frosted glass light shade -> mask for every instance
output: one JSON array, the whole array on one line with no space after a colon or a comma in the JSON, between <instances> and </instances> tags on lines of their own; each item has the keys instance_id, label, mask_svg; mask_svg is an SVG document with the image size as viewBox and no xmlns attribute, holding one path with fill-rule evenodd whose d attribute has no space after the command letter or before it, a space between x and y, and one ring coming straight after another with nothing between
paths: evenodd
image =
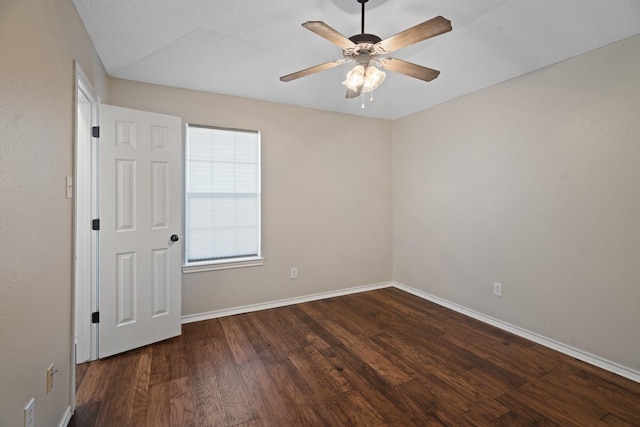
<instances>
[{"instance_id":1,"label":"frosted glass light shade","mask_svg":"<svg viewBox=\"0 0 640 427\"><path fill-rule=\"evenodd\" d=\"M341 83L352 91L356 91L364 83L365 73L365 68L361 65L357 65L346 75L346 80Z\"/></svg>"},{"instance_id":2,"label":"frosted glass light shade","mask_svg":"<svg viewBox=\"0 0 640 427\"><path fill-rule=\"evenodd\" d=\"M366 70L365 78L363 83L362 92L369 92L375 90L384 81L386 77L386 73L385 73L374 66L370 65Z\"/></svg>"}]
</instances>

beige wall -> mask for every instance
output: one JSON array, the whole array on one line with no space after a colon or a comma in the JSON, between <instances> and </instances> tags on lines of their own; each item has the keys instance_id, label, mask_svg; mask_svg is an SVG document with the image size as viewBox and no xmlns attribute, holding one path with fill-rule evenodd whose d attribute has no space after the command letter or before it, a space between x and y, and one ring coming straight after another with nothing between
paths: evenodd
<instances>
[{"instance_id":1,"label":"beige wall","mask_svg":"<svg viewBox=\"0 0 640 427\"><path fill-rule=\"evenodd\" d=\"M187 123L260 130L262 138L262 214L263 266L183 275L183 315L201 313L387 281L391 280L391 124L387 121L364 118L257 101L114 79L109 87L111 104L179 116ZM299 267L299 279L289 279L290 267Z\"/></svg>"},{"instance_id":2,"label":"beige wall","mask_svg":"<svg viewBox=\"0 0 640 427\"><path fill-rule=\"evenodd\" d=\"M107 78L70 0L0 0L0 326L0 426L23 426L23 407L34 396L37 426L58 425L70 401L70 383L72 296L72 243L73 209L72 200L65 199L65 176L73 175L74 58L79 60L85 72L102 94L106 94ZM45 372L51 362L59 371L55 376L55 386L50 394L45 394Z\"/></svg>"},{"instance_id":3,"label":"beige wall","mask_svg":"<svg viewBox=\"0 0 640 427\"><path fill-rule=\"evenodd\" d=\"M394 280L634 369L640 369L640 83L640 35L393 122ZM504 283L504 297L492 296L493 281Z\"/></svg>"}]
</instances>

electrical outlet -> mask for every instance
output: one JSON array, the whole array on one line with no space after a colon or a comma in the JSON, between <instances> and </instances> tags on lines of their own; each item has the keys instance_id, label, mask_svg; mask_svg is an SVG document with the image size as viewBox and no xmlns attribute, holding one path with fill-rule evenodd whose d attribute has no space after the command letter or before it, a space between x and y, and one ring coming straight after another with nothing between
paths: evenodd
<instances>
[{"instance_id":1,"label":"electrical outlet","mask_svg":"<svg viewBox=\"0 0 640 427\"><path fill-rule=\"evenodd\" d=\"M297 279L298 277L298 268L296 267L292 267L290 273L290 278L293 279Z\"/></svg>"},{"instance_id":2,"label":"electrical outlet","mask_svg":"<svg viewBox=\"0 0 640 427\"><path fill-rule=\"evenodd\" d=\"M497 282L494 282L493 287L493 292L495 296L502 297L502 284Z\"/></svg>"},{"instance_id":3,"label":"electrical outlet","mask_svg":"<svg viewBox=\"0 0 640 427\"><path fill-rule=\"evenodd\" d=\"M53 378L56 371L54 369L54 364L52 363L49 367L46 372L46 392L48 395L54 385Z\"/></svg>"},{"instance_id":4,"label":"electrical outlet","mask_svg":"<svg viewBox=\"0 0 640 427\"><path fill-rule=\"evenodd\" d=\"M33 397L29 402L24 408L24 427L34 427L35 425L35 407L34 409L35 400Z\"/></svg>"}]
</instances>

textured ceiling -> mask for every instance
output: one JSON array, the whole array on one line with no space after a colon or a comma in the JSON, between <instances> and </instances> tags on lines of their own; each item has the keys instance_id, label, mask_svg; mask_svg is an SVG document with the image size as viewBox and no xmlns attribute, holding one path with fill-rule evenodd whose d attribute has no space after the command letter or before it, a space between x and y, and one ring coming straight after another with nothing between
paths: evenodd
<instances>
[{"instance_id":1,"label":"textured ceiling","mask_svg":"<svg viewBox=\"0 0 640 427\"><path fill-rule=\"evenodd\" d=\"M429 83L390 72L382 86L373 92L374 104L365 96L366 108L361 109L361 99L344 99L345 88L340 84L352 63L286 83L279 81L280 76L342 57L340 49L299 25L308 20L321 20L348 37L360 33L360 4L355 0L269 0L73 0L107 72L113 77L378 118L395 119L640 33L640 0L370 0L366 5L365 30L384 39L440 14L452 22L451 32L394 52L391 56L439 70L441 76Z\"/></svg>"}]
</instances>

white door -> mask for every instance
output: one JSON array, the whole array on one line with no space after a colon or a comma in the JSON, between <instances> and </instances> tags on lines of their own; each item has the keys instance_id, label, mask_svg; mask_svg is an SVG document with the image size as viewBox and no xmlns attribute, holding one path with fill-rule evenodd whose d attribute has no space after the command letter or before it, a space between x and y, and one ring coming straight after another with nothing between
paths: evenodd
<instances>
[{"instance_id":1,"label":"white door","mask_svg":"<svg viewBox=\"0 0 640 427\"><path fill-rule=\"evenodd\" d=\"M181 330L181 270L182 244L180 237L182 226L182 163L181 118L112 106L102 105L100 133L100 187L99 208L100 212L99 277L99 357L104 357L179 335Z\"/></svg>"}]
</instances>

